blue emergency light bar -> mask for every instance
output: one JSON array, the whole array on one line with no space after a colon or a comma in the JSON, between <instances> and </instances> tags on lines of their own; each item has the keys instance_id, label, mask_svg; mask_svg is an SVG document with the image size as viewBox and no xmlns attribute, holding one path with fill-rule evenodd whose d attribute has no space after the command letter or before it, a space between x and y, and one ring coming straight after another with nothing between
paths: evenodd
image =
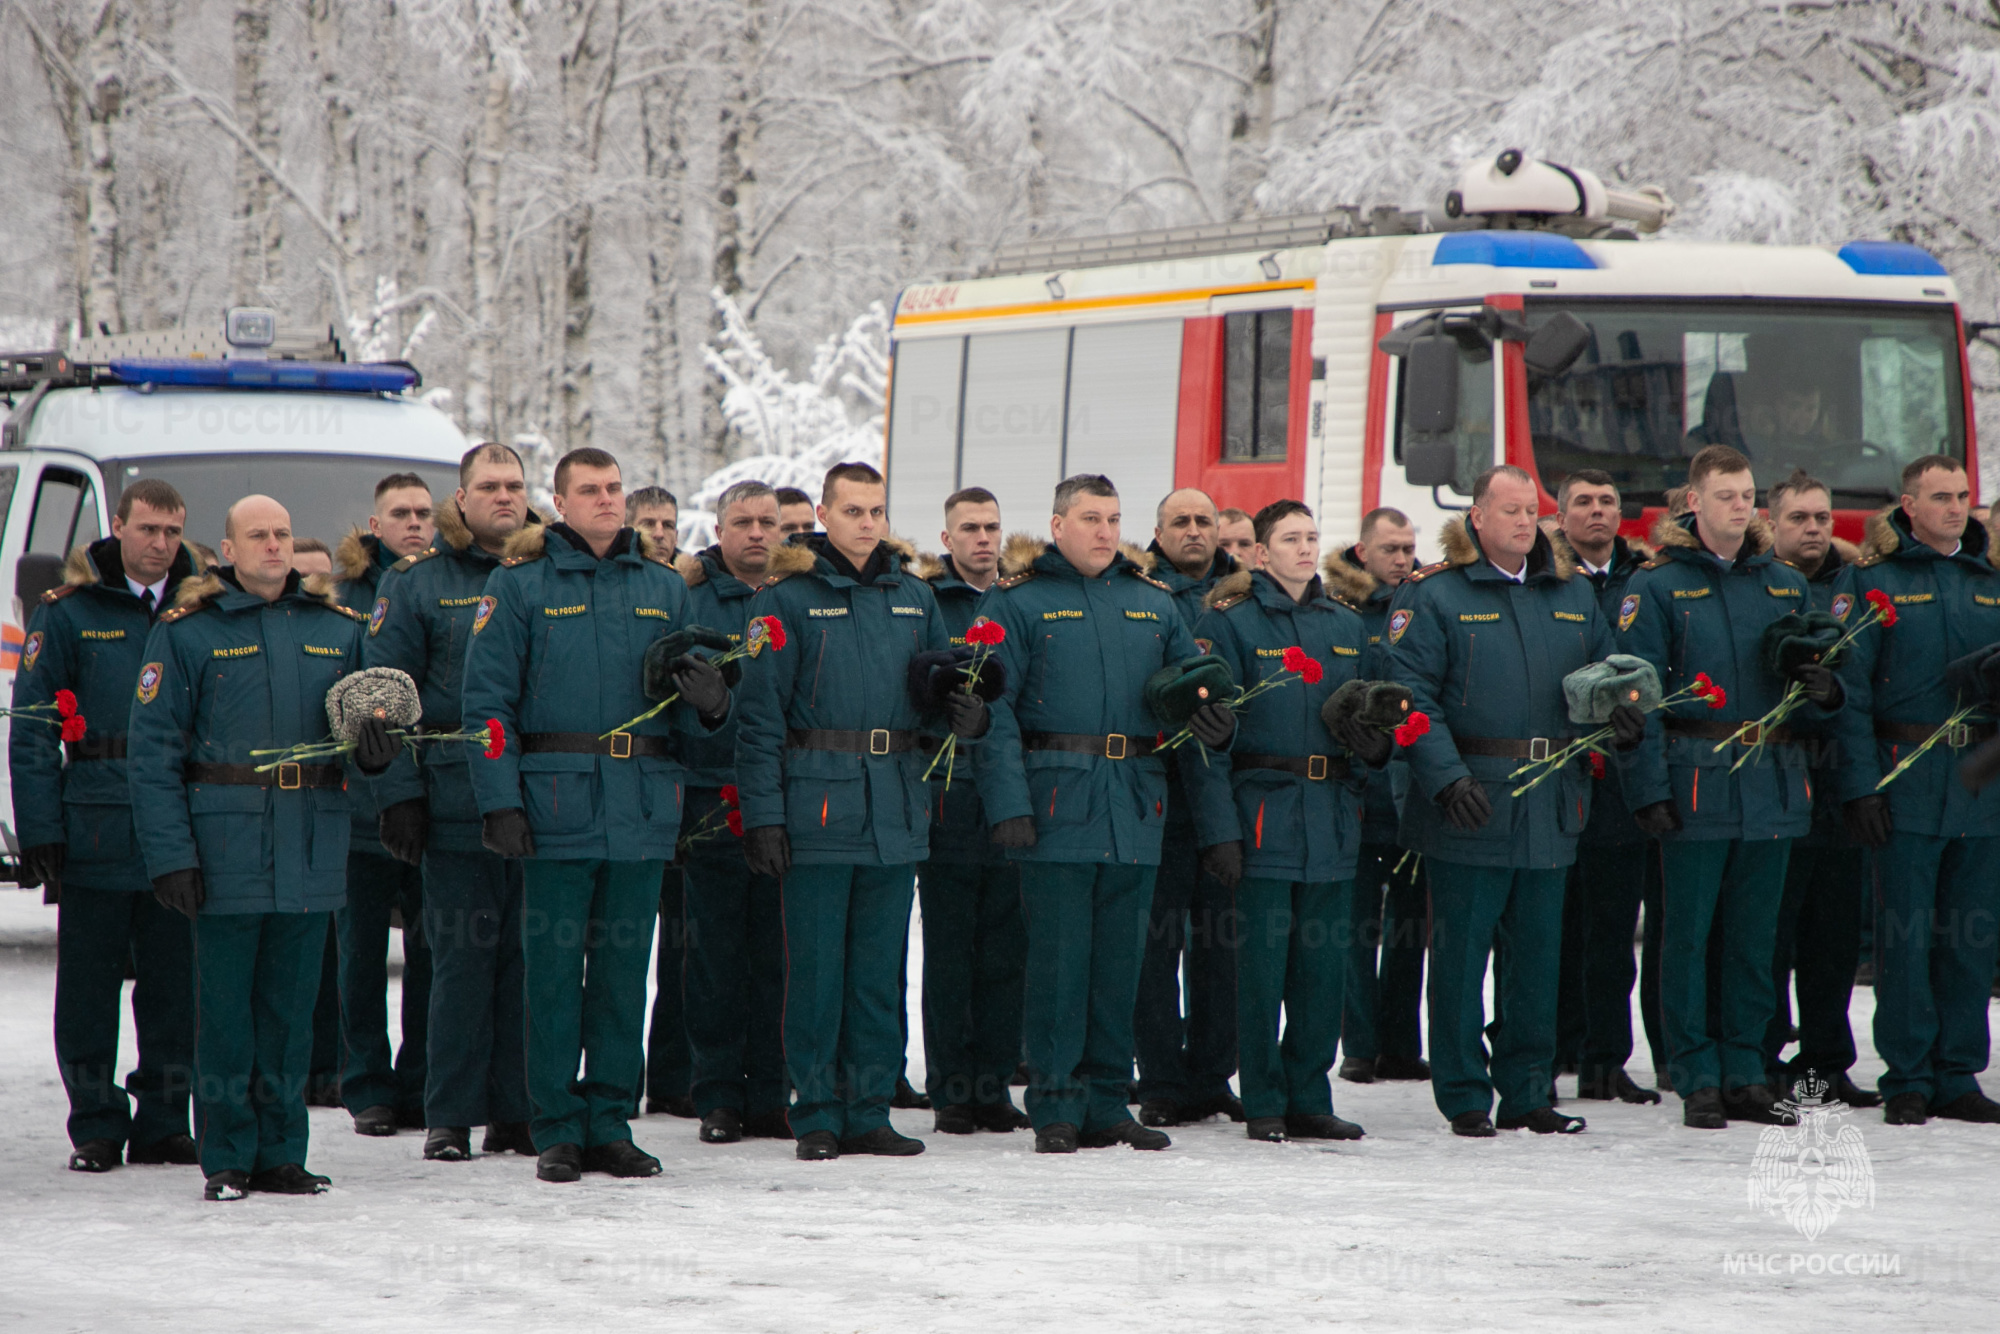
<instances>
[{"instance_id":1,"label":"blue emergency light bar","mask_svg":"<svg viewBox=\"0 0 2000 1334\"><path fill-rule=\"evenodd\" d=\"M1588 254L1571 238L1559 233L1514 230L1510 231L1470 231L1445 234L1438 242L1432 258L1433 265L1474 264L1505 268L1588 270L1598 267Z\"/></svg>"},{"instance_id":2,"label":"blue emergency light bar","mask_svg":"<svg viewBox=\"0 0 2000 1334\"><path fill-rule=\"evenodd\" d=\"M1947 277L1949 272L1933 255L1916 245L1889 241L1852 241L1842 246L1836 254L1855 274L1876 276Z\"/></svg>"},{"instance_id":3,"label":"blue emergency light bar","mask_svg":"<svg viewBox=\"0 0 2000 1334\"><path fill-rule=\"evenodd\" d=\"M110 371L123 383L181 387L287 389L358 393L402 393L420 380L415 371L402 365L260 360L117 359L108 362Z\"/></svg>"}]
</instances>

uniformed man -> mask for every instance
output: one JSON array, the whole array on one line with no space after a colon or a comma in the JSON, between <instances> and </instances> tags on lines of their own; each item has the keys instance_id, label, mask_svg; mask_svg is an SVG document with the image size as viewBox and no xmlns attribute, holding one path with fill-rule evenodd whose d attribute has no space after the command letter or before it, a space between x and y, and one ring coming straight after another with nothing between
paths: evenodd
<instances>
[{"instance_id":1,"label":"uniformed man","mask_svg":"<svg viewBox=\"0 0 2000 1334\"><path fill-rule=\"evenodd\" d=\"M1407 765L1394 759L1386 769L1367 771L1356 874L1350 900L1353 915L1346 928L1349 952L1344 977L1341 1078L1358 1084L1384 1080L1430 1080L1430 1065L1422 1058L1421 1015L1428 906L1421 859L1398 845L1397 783L1407 786ZM1358 610L1365 628L1370 659L1362 674L1375 679L1388 674L1380 658L1392 598L1415 568L1416 534L1407 516L1394 508L1378 508L1363 517L1359 542L1329 555L1323 570L1327 591Z\"/></svg>"},{"instance_id":2,"label":"uniformed man","mask_svg":"<svg viewBox=\"0 0 2000 1334\"><path fill-rule=\"evenodd\" d=\"M390 856L379 839L380 814L370 793L352 793L354 829L350 838L348 902L333 917L339 946L341 1015L345 1051L340 1090L358 1135L391 1136L401 1127L423 1127L432 958L422 932L422 877L417 865ZM378 599L378 586L385 572L399 560L431 548L436 529L433 499L425 481L414 473L396 473L378 480L367 532L352 529L334 554L341 605L368 618ZM387 952L392 913L402 922L404 953L400 1017L401 1045L392 1060L386 1024Z\"/></svg>"},{"instance_id":3,"label":"uniformed man","mask_svg":"<svg viewBox=\"0 0 2000 1334\"><path fill-rule=\"evenodd\" d=\"M890 1098L903 1063L898 984L917 864L928 854L928 809L921 776L927 763L918 727L924 719L907 681L911 657L946 647L945 627L929 587L906 568L911 552L885 535L885 487L879 472L864 463L841 463L828 471L817 516L825 531L787 544L772 557L767 584L750 605L752 617L776 617L788 646L747 660L736 756L749 869L781 879L787 967L783 1049L795 1094L788 1117L800 1160L820 1161L848 1154L915 1155L924 1147L890 1125ZM949 725L956 735L975 738L987 728L987 708L973 695L953 697Z\"/></svg>"},{"instance_id":4,"label":"uniformed man","mask_svg":"<svg viewBox=\"0 0 2000 1334\"><path fill-rule=\"evenodd\" d=\"M1456 1135L1494 1136L1493 1097L1499 1092L1498 1128L1568 1134L1586 1124L1550 1105L1563 886L1589 806L1589 766L1580 758L1517 797L1519 767L1559 750L1573 732L1562 687L1566 675L1612 652L1611 630L1599 613L1593 591L1536 525L1540 489L1525 470L1502 464L1479 475L1467 521L1449 523L1441 535L1446 559L1413 575L1396 597L1388 622L1388 659L1393 678L1413 691L1413 709L1427 714L1432 729L1407 749L1412 783L1402 814L1402 841L1426 857L1432 906L1429 1012L1433 1095ZM1489 953L1495 961L1496 1018L1488 1063L1482 989ZM1618 743L1630 748L1643 736L1643 715L1626 705L1617 713Z\"/></svg>"},{"instance_id":5,"label":"uniformed man","mask_svg":"<svg viewBox=\"0 0 2000 1334\"><path fill-rule=\"evenodd\" d=\"M1824 737L1812 771L1813 821L1809 832L1793 841L1777 925L1773 967L1774 1010L1763 1044L1772 1088L1787 1092L1810 1072L1829 1085L1825 1096L1856 1107L1880 1106L1880 1094L1856 1086L1848 1073L1858 1057L1848 1012L1859 957L1864 885L1870 852L1848 838L1843 819L1838 737ZM1771 489L1766 497L1776 557L1808 577L1811 609L1829 613L1838 577L1860 556L1856 546L1833 536L1833 506L1828 486L1800 470ZM1779 1060L1795 1026L1790 993L1795 982L1798 995L1796 1027L1799 1049L1789 1066Z\"/></svg>"},{"instance_id":6,"label":"uniformed man","mask_svg":"<svg viewBox=\"0 0 2000 1334\"><path fill-rule=\"evenodd\" d=\"M683 751L688 768L685 828L709 827L710 833L686 846L685 860L685 915L672 923L686 941L685 1018L692 1054L692 1110L701 1118L700 1139L709 1144L733 1143L748 1136L789 1139L783 1037L785 938L779 880L749 871L741 838L728 829L724 792L736 784L736 717L710 737L688 740ZM701 552L682 555L676 565L689 587L689 622L727 634L739 644L747 628L753 600L779 544L779 507L772 487L748 480L726 489L716 501L717 543ZM663 1018L657 1005L653 1016L656 1035Z\"/></svg>"},{"instance_id":7,"label":"uniformed man","mask_svg":"<svg viewBox=\"0 0 2000 1334\"><path fill-rule=\"evenodd\" d=\"M345 1055L339 995L340 960L337 936L329 917L329 928L324 945L320 985L313 1016L313 1048L306 1100L309 1106L345 1107L340 1095L341 1069ZM295 536L292 569L302 576L321 575L331 577L333 572L332 551L322 540ZM196 544L201 569L216 563L212 552ZM355 793L350 796L360 801L361 794Z\"/></svg>"},{"instance_id":8,"label":"uniformed man","mask_svg":"<svg viewBox=\"0 0 2000 1334\"><path fill-rule=\"evenodd\" d=\"M11 790L25 886L44 885L44 901L59 904L55 1015L55 1049L69 1105L70 1170L103 1173L122 1162L192 1164L198 1160L187 1117L193 1060L192 943L188 922L156 902L133 831L124 724L151 624L181 581L196 573L195 554L181 541L187 507L166 482L145 478L121 492L110 536L70 552L61 586L44 594L29 620L14 684L13 708L47 710L48 724L17 716L10 731ZM136 978L131 1005L140 1061L123 1086L117 1082L121 997L128 961ZM82 739L65 743L56 721L58 693L67 691L87 724Z\"/></svg>"},{"instance_id":9,"label":"uniformed man","mask_svg":"<svg viewBox=\"0 0 2000 1334\"><path fill-rule=\"evenodd\" d=\"M305 582L292 570L290 516L275 499L252 495L232 505L225 519L221 568L184 582L148 637L130 711L128 776L137 838L159 902L195 921L195 1083L205 1199L237 1200L247 1191L310 1195L326 1190L329 1179L305 1169L309 1123L303 1096L311 1054L311 1019L329 913L344 902L350 822L346 768L330 761L285 763L260 773L258 752L321 741L328 733L326 694L339 678L360 666L361 617L341 607L328 582ZM385 771L399 749L381 719L366 720L352 758L363 774Z\"/></svg>"},{"instance_id":10,"label":"uniformed man","mask_svg":"<svg viewBox=\"0 0 2000 1334\"><path fill-rule=\"evenodd\" d=\"M1776 706L1789 685L1761 662L1764 629L1781 616L1810 610L1806 577L1771 556L1769 529L1756 515L1755 486L1747 458L1728 446L1710 445L1689 461L1688 515L1662 521L1652 536L1659 553L1634 575L1618 612L1622 648L1653 663L1665 692L1680 691L1702 672L1725 691L1726 705L1720 711L1694 700L1649 716L1646 746L1623 774L1626 799L1642 832L1661 838L1664 881L1662 1008L1673 1090L1683 1098L1684 1125L1720 1129L1732 1118L1769 1123L1787 1119L1767 1084L1763 1044L1774 1006L1770 964L1790 842L1811 828L1806 732L1842 704L1841 684L1824 664L1811 661L1793 670L1806 701L1792 721L1761 736L1760 752L1732 772L1748 740L1717 746ZM1711 1030L1707 968L1711 927L1721 931L1718 1007Z\"/></svg>"},{"instance_id":11,"label":"uniformed man","mask_svg":"<svg viewBox=\"0 0 2000 1334\"><path fill-rule=\"evenodd\" d=\"M523 957L527 1002L527 1077L539 1180L572 1183L585 1169L622 1177L658 1176L660 1163L633 1143L628 1119L643 1078L645 987L662 872L679 836L683 775L672 732L712 731L727 717L731 701L718 669L687 654L671 666L679 703L641 724L624 726L648 710L643 665L648 644L687 622L686 586L671 569L647 557L649 541L626 526L619 464L605 451L584 447L559 459L553 479L557 524L525 526L513 536L475 611L462 705L465 720L497 720L507 740L503 754L469 766L486 849L524 863Z\"/></svg>"},{"instance_id":12,"label":"uniformed man","mask_svg":"<svg viewBox=\"0 0 2000 1334\"><path fill-rule=\"evenodd\" d=\"M1257 696L1245 707L1228 761L1186 766L1202 858L1217 880L1234 893L1239 1076L1250 1139L1359 1139L1362 1128L1333 1114L1328 1075L1340 1040L1350 896L1360 839L1359 796L1368 764L1386 765L1394 745L1388 732L1358 726L1337 739L1322 719L1321 708L1338 687L1360 677L1367 637L1360 614L1326 595L1319 574L1319 536L1311 510L1299 501L1282 499L1254 516L1258 539L1249 567L1217 583L1195 633L1246 687L1288 672L1284 657L1296 645L1320 670Z\"/></svg>"},{"instance_id":13,"label":"uniformed man","mask_svg":"<svg viewBox=\"0 0 2000 1334\"><path fill-rule=\"evenodd\" d=\"M649 1022L645 1085L647 1111L688 1118L698 1115L691 1092L692 1058L684 1004L684 974L686 962L684 875L682 866L672 863L663 871L654 999ZM652 558L675 565L678 554L678 500L669 490L649 485L628 493L626 500L626 524L650 539ZM706 738L694 745L731 745L727 739Z\"/></svg>"},{"instance_id":14,"label":"uniformed man","mask_svg":"<svg viewBox=\"0 0 2000 1334\"><path fill-rule=\"evenodd\" d=\"M1021 1009L1026 946L1017 867L991 841L971 757L962 754L952 766L948 784L943 766L932 776L930 855L918 870L923 946L922 1017L927 1091L935 1112L935 1128L942 1133L1007 1132L1028 1127L1028 1118L1012 1103L1009 1087L1021 1048ZM924 569L953 647L965 645L985 593L997 579L1003 521L996 496L982 488L966 488L951 495L944 505L943 555Z\"/></svg>"},{"instance_id":15,"label":"uniformed man","mask_svg":"<svg viewBox=\"0 0 2000 1334\"><path fill-rule=\"evenodd\" d=\"M1221 1114L1241 1122L1244 1113L1228 1082L1236 1068L1234 951L1225 930L1232 905L1229 892L1199 868L1191 801L1178 766L1200 760L1185 753L1166 757L1168 792L1164 840L1154 889L1133 1029L1137 1055L1139 1116L1145 1126L1169 1126ZM1152 576L1170 589L1183 622L1191 629L1215 584L1236 570L1236 561L1218 546L1219 522L1214 502L1201 490L1184 488L1171 492L1157 507L1154 539L1149 549Z\"/></svg>"},{"instance_id":16,"label":"uniformed man","mask_svg":"<svg viewBox=\"0 0 2000 1334\"><path fill-rule=\"evenodd\" d=\"M781 514L781 536L786 542L795 536L814 533L817 526L815 503L812 497L804 491L794 487L780 487L776 492Z\"/></svg>"},{"instance_id":17,"label":"uniformed man","mask_svg":"<svg viewBox=\"0 0 2000 1334\"><path fill-rule=\"evenodd\" d=\"M1630 996L1638 976L1632 947L1643 898L1646 903L1643 952L1647 981L1641 1000L1657 1068L1666 1066L1664 1042L1658 1031L1657 967L1661 922L1658 883L1649 870L1658 858L1656 845L1639 830L1625 803L1622 766L1606 764L1606 777L1593 781L1591 811L1566 886L1558 1015L1558 1066L1576 1069L1579 1098L1658 1104L1660 1094L1633 1081L1624 1069L1633 1049ZM1580 575L1589 581L1606 624L1615 624L1628 582L1650 552L1633 546L1617 532L1622 516L1621 496L1610 473L1580 468L1566 475L1558 490L1559 543L1566 547Z\"/></svg>"},{"instance_id":18,"label":"uniformed man","mask_svg":"<svg viewBox=\"0 0 2000 1334\"><path fill-rule=\"evenodd\" d=\"M1889 1124L1919 1125L1931 1117L2000 1124L2000 1105L1982 1093L1977 1077L1990 1059L1988 1004L1995 972L1995 922L2000 910L2000 784L1972 794L1954 778L1963 750L1995 735L1990 706L1970 716L1885 789L1876 786L1901 760L1926 743L1960 707L1973 703L1947 674L1945 666L2000 642L2000 544L1970 513L1970 481L1960 460L1928 454L1903 468L1899 504L1871 518L1862 557L1837 581L1832 613L1851 625L1878 595L1886 596L1897 617L1892 629L1877 623L1862 630L1837 665L1850 707L1838 720L1849 828L1875 852L1877 906L1874 1044L1889 1068L1879 1083Z\"/></svg>"},{"instance_id":19,"label":"uniformed man","mask_svg":"<svg viewBox=\"0 0 2000 1334\"><path fill-rule=\"evenodd\" d=\"M422 933L432 964L424 1102L425 1158L458 1162L470 1157L470 1127L486 1126L481 1150L534 1155L525 1069L521 864L483 848L470 768L484 762L475 743L433 742L422 746L420 764L405 756L376 784L382 803L380 834L389 854L422 871ZM366 666L402 669L416 682L423 702L422 728L433 733L477 729L485 720L466 716L461 700L472 627L487 581L499 564L508 538L540 520L528 507L522 461L508 446L484 441L467 452L460 464L460 487L436 513L436 543L397 562L381 581L362 652Z\"/></svg>"},{"instance_id":20,"label":"uniformed man","mask_svg":"<svg viewBox=\"0 0 2000 1334\"><path fill-rule=\"evenodd\" d=\"M1039 1152L1060 1153L1124 1143L1138 1149L1165 1149L1170 1137L1133 1120L1125 1104L1133 1047L1131 1023L1169 799L1164 765L1155 750L1162 723L1145 704L1144 687L1152 674L1196 655L1196 645L1170 589L1119 549L1120 504L1109 479L1087 474L1068 478L1055 489L1050 544L1010 540L999 581L981 611L1007 631L998 653L1006 668L1006 689L993 708L993 732L978 749L977 773L993 840L1019 861L1028 945L1023 1026L1030 1080L1027 1102ZM1219 700L1194 711L1191 743L1226 752L1234 733L1234 716Z\"/></svg>"},{"instance_id":21,"label":"uniformed man","mask_svg":"<svg viewBox=\"0 0 2000 1334\"><path fill-rule=\"evenodd\" d=\"M1247 512L1235 506L1217 511L1216 544L1219 553L1229 557L1242 569L1251 569L1256 543L1253 517Z\"/></svg>"}]
</instances>

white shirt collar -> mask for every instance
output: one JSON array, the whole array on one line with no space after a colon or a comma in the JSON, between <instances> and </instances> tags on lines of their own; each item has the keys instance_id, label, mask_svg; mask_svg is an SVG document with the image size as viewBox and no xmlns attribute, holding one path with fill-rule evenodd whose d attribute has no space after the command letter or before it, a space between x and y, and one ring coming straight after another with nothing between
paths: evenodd
<instances>
[{"instance_id":1,"label":"white shirt collar","mask_svg":"<svg viewBox=\"0 0 2000 1334\"><path fill-rule=\"evenodd\" d=\"M163 605L167 576L163 576L160 580L150 585L141 583L126 575L128 587L134 596L143 598L146 591L150 590L154 596L154 603L156 607Z\"/></svg>"},{"instance_id":2,"label":"white shirt collar","mask_svg":"<svg viewBox=\"0 0 2000 1334\"><path fill-rule=\"evenodd\" d=\"M1524 559L1521 569L1518 573L1510 573L1500 567L1489 559L1489 564L1497 571L1510 581L1519 584L1525 584L1526 562Z\"/></svg>"},{"instance_id":3,"label":"white shirt collar","mask_svg":"<svg viewBox=\"0 0 2000 1334\"><path fill-rule=\"evenodd\" d=\"M1579 554L1577 558L1580 566L1587 574L1596 575L1607 575L1611 572L1612 561L1608 561L1601 565L1594 564Z\"/></svg>"}]
</instances>

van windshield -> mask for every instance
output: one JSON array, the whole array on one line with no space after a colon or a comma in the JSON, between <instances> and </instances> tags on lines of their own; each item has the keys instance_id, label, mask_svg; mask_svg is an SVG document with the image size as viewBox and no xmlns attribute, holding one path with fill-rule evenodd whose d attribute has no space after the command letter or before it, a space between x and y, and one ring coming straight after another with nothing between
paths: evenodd
<instances>
[{"instance_id":1,"label":"van windshield","mask_svg":"<svg viewBox=\"0 0 2000 1334\"><path fill-rule=\"evenodd\" d=\"M271 495L291 512L295 537L315 537L334 547L352 525L364 525L372 509L375 484L391 473L411 472L426 479L436 502L446 502L458 484L454 465L400 459L327 454L247 453L150 456L105 460L106 505L115 510L121 490L142 478L158 478L174 486L188 503L186 538L216 548L228 506L247 494Z\"/></svg>"},{"instance_id":2,"label":"van windshield","mask_svg":"<svg viewBox=\"0 0 2000 1334\"><path fill-rule=\"evenodd\" d=\"M1590 346L1565 373L1529 386L1529 419L1542 484L1553 494L1570 472L1591 467L1611 474L1626 501L1660 506L1665 490L1685 483L1687 462L1706 444L1727 444L1749 456L1758 486L1768 488L1800 468L1829 485L1840 507L1876 506L1897 496L1902 466L1925 453L1965 458L1964 404L1956 326L1950 308L1861 304L1584 301L1530 301L1527 320L1533 329L1559 308L1582 320L1592 332Z\"/></svg>"}]
</instances>

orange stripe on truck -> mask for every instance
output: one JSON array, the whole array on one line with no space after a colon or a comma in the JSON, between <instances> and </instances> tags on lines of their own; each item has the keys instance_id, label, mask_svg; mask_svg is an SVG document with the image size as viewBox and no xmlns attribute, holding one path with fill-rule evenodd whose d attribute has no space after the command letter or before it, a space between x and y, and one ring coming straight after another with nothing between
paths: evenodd
<instances>
[{"instance_id":1,"label":"orange stripe on truck","mask_svg":"<svg viewBox=\"0 0 2000 1334\"><path fill-rule=\"evenodd\" d=\"M1273 291L1311 289L1315 284L1305 280L1247 284L1213 288L1200 288L1054 301L1020 303L947 310L899 313L893 322L900 326L975 319L1174 303L1205 299L1217 296Z\"/></svg>"}]
</instances>

